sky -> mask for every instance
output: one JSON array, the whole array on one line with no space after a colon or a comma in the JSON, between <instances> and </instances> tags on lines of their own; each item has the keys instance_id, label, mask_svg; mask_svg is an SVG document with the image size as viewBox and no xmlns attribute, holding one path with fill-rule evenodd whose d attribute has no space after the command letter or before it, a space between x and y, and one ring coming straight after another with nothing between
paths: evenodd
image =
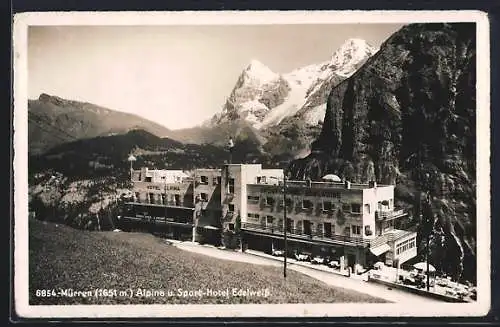
<instances>
[{"instance_id":1,"label":"sky","mask_svg":"<svg viewBox=\"0 0 500 327\"><path fill-rule=\"evenodd\" d=\"M278 73L286 73L300 67L329 60L337 48L348 38L360 38L377 47L392 34L401 28L402 24L336 24L274 25L205 25L131 26L30 26L28 30L28 97L35 100L42 92L72 100L85 101L115 110L137 114L172 129L178 129L196 126L220 111L241 73L254 58Z\"/></svg>"}]
</instances>

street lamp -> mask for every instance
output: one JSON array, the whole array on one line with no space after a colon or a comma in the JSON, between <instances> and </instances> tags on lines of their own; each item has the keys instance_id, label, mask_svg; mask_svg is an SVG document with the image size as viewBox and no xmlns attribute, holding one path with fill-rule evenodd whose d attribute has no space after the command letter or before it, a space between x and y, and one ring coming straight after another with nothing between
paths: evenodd
<instances>
[{"instance_id":1,"label":"street lamp","mask_svg":"<svg viewBox=\"0 0 500 327\"><path fill-rule=\"evenodd\" d=\"M131 154L130 154L127 160L130 162L130 179L132 180L133 163L134 162L137 160L136 157Z\"/></svg>"},{"instance_id":2,"label":"street lamp","mask_svg":"<svg viewBox=\"0 0 500 327\"><path fill-rule=\"evenodd\" d=\"M234 147L234 142L232 138L233 137L230 137L227 144L227 147L229 151L229 164L232 164L232 155Z\"/></svg>"}]
</instances>

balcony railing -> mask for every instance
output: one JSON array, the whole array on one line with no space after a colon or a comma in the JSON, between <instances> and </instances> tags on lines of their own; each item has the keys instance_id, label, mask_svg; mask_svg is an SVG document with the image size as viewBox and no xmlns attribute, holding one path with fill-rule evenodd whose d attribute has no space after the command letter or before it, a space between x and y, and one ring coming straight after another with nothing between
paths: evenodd
<instances>
[{"instance_id":1,"label":"balcony railing","mask_svg":"<svg viewBox=\"0 0 500 327\"><path fill-rule=\"evenodd\" d=\"M365 247L369 246L370 241L359 237L353 237L341 235L334 235L326 236L324 233L313 231L307 235L302 228L292 228L287 230L287 235L296 239L320 241L327 242L335 244L356 246ZM283 226L277 225L272 226L255 223L244 222L241 228L245 230L262 232L272 234L279 235L283 235Z\"/></svg>"},{"instance_id":2,"label":"balcony railing","mask_svg":"<svg viewBox=\"0 0 500 327\"><path fill-rule=\"evenodd\" d=\"M406 215L405 211L402 209L398 209L400 210L389 210L391 211L377 210L375 213L375 218L378 220L388 220L404 216L405 215Z\"/></svg>"},{"instance_id":3,"label":"balcony railing","mask_svg":"<svg viewBox=\"0 0 500 327\"><path fill-rule=\"evenodd\" d=\"M152 201L141 199L135 199L134 201L130 202L129 203L129 204L148 205L159 207L170 207L185 208L194 209L193 205L192 207L192 202L188 202L178 201L180 202L172 201L168 201L164 203L160 200Z\"/></svg>"}]
</instances>

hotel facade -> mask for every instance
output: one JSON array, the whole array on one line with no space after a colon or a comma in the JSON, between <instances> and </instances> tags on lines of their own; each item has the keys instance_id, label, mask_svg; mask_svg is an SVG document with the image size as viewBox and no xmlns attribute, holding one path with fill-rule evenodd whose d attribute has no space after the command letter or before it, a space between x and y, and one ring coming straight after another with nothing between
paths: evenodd
<instances>
[{"instance_id":1,"label":"hotel facade","mask_svg":"<svg viewBox=\"0 0 500 327\"><path fill-rule=\"evenodd\" d=\"M326 181L319 182L284 180L283 169L263 169L260 164L226 164L220 169L197 169L191 173L169 170L149 170L145 168L131 171L131 176L134 187L134 199L126 204L122 221L158 230L164 230L168 237L217 244L224 243L224 234L239 234L242 249L252 249L271 253L272 249L284 250L284 230L286 227L288 256L299 251L340 259L346 267L367 266L379 260L394 266L399 265L416 256L416 232L397 229L398 221L407 215L404 211L394 207L394 185L377 185L374 181L366 184ZM286 225L284 220L286 209Z\"/></svg>"}]
</instances>

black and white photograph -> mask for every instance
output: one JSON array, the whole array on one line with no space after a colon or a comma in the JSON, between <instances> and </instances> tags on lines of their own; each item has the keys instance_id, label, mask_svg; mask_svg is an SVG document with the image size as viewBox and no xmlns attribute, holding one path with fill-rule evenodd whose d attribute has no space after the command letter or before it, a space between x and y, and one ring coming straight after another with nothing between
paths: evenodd
<instances>
[{"instance_id":1,"label":"black and white photograph","mask_svg":"<svg viewBox=\"0 0 500 327\"><path fill-rule=\"evenodd\" d=\"M14 18L14 52L15 310L22 317L177 317L470 316L487 314L490 304L490 165L489 40L487 15L479 12L259 12L98 13L82 12L22 14Z\"/></svg>"}]
</instances>

